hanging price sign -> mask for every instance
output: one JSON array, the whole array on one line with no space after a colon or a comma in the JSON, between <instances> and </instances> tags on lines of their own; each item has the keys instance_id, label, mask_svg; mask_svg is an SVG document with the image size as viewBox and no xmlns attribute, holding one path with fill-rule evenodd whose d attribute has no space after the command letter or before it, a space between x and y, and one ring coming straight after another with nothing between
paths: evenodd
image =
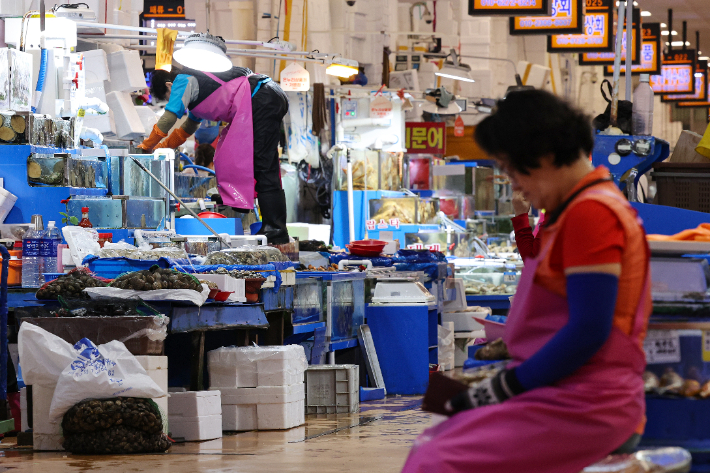
<instances>
[{"instance_id":1,"label":"hanging price sign","mask_svg":"<svg viewBox=\"0 0 710 473\"><path fill-rule=\"evenodd\" d=\"M647 364L676 363L681 361L680 341L678 332L671 330L649 330L644 343L644 348Z\"/></svg>"},{"instance_id":2,"label":"hanging price sign","mask_svg":"<svg viewBox=\"0 0 710 473\"><path fill-rule=\"evenodd\" d=\"M459 137L463 137L465 133L465 128L463 120L461 116L459 115L456 119L454 125L454 136Z\"/></svg>"},{"instance_id":3,"label":"hanging price sign","mask_svg":"<svg viewBox=\"0 0 710 473\"><path fill-rule=\"evenodd\" d=\"M696 50L685 50L673 51L664 55L663 63L660 75L652 75L650 78L650 84L655 93L674 93L695 94L695 83L694 76L696 60Z\"/></svg>"},{"instance_id":4,"label":"hanging price sign","mask_svg":"<svg viewBox=\"0 0 710 473\"><path fill-rule=\"evenodd\" d=\"M391 101L384 97L380 95L373 100L370 105L370 118L391 118L392 114L393 106Z\"/></svg>"},{"instance_id":5,"label":"hanging price sign","mask_svg":"<svg viewBox=\"0 0 710 473\"><path fill-rule=\"evenodd\" d=\"M642 32L642 38L640 64L636 65L632 65L632 75L648 74L655 75L661 73L662 54L663 48L661 44L661 32L660 23L643 23L641 28ZM613 76L613 65L607 65L604 71L605 76ZM621 74L625 73L625 64L621 65Z\"/></svg>"},{"instance_id":6,"label":"hanging price sign","mask_svg":"<svg viewBox=\"0 0 710 473\"><path fill-rule=\"evenodd\" d=\"M587 0L587 7L584 17L583 30L582 34L560 34L548 36L548 44L547 49L548 53L583 52L606 52L613 51L613 0Z\"/></svg>"},{"instance_id":7,"label":"hanging price sign","mask_svg":"<svg viewBox=\"0 0 710 473\"><path fill-rule=\"evenodd\" d=\"M292 63L281 72L280 81L281 88L285 91L307 91L310 87L310 77L309 72L297 63Z\"/></svg>"},{"instance_id":8,"label":"hanging price sign","mask_svg":"<svg viewBox=\"0 0 710 473\"><path fill-rule=\"evenodd\" d=\"M584 5L585 0L551 0L552 9L551 16L530 16L510 17L510 35L538 35L570 33L582 33L584 25ZM586 0L588 4L594 0Z\"/></svg>"}]
</instances>

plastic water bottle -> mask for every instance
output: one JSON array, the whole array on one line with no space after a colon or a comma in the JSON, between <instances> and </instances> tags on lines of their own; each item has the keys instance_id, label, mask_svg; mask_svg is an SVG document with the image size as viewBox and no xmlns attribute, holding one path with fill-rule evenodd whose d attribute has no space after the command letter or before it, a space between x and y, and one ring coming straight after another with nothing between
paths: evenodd
<instances>
[{"instance_id":1,"label":"plastic water bottle","mask_svg":"<svg viewBox=\"0 0 710 473\"><path fill-rule=\"evenodd\" d=\"M23 235L22 278L22 286L25 288L39 288L41 284L40 261L40 249L41 235L42 231L38 231L32 227Z\"/></svg>"},{"instance_id":2,"label":"plastic water bottle","mask_svg":"<svg viewBox=\"0 0 710 473\"><path fill-rule=\"evenodd\" d=\"M641 74L640 78L640 82L634 92L633 100L632 123L632 131L633 135L651 136L653 127L654 93L649 83L649 74Z\"/></svg>"},{"instance_id":3,"label":"plastic water bottle","mask_svg":"<svg viewBox=\"0 0 710 473\"><path fill-rule=\"evenodd\" d=\"M58 228L55 227L55 221L49 221L47 230L44 231L42 237L40 245L40 274L47 273L57 273L58 246L61 241L61 234Z\"/></svg>"}]
</instances>

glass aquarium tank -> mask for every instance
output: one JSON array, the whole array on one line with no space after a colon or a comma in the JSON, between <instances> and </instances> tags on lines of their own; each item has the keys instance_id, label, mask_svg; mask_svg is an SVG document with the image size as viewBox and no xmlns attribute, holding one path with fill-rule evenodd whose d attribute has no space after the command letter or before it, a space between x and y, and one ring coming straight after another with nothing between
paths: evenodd
<instances>
[{"instance_id":1,"label":"glass aquarium tank","mask_svg":"<svg viewBox=\"0 0 710 473\"><path fill-rule=\"evenodd\" d=\"M521 272L516 264L508 263L495 260L484 260L458 259L454 259L455 272L455 276L463 280L465 290L467 295L514 295L520 279Z\"/></svg>"},{"instance_id":2,"label":"glass aquarium tank","mask_svg":"<svg viewBox=\"0 0 710 473\"><path fill-rule=\"evenodd\" d=\"M380 190L386 190L397 191L402 188L402 178L404 153L398 152L380 152L380 187L379 185Z\"/></svg>"},{"instance_id":3,"label":"glass aquarium tank","mask_svg":"<svg viewBox=\"0 0 710 473\"><path fill-rule=\"evenodd\" d=\"M413 224L418 223L418 197L384 197L380 199L369 199L369 211L370 219L377 221L384 220L388 223L390 219L398 218L401 224Z\"/></svg>"},{"instance_id":4,"label":"glass aquarium tank","mask_svg":"<svg viewBox=\"0 0 710 473\"><path fill-rule=\"evenodd\" d=\"M323 299L324 293L324 286L321 278L306 278L302 279L297 279L295 287L294 300L294 310L292 316L292 325L319 322L324 321Z\"/></svg>"},{"instance_id":5,"label":"glass aquarium tank","mask_svg":"<svg viewBox=\"0 0 710 473\"><path fill-rule=\"evenodd\" d=\"M349 154L351 159L352 169L353 190L378 190L380 175L379 168L380 164L379 159L379 152L368 150L348 149L347 152L339 152L335 161L337 176L338 190L348 190L347 155Z\"/></svg>"}]
</instances>

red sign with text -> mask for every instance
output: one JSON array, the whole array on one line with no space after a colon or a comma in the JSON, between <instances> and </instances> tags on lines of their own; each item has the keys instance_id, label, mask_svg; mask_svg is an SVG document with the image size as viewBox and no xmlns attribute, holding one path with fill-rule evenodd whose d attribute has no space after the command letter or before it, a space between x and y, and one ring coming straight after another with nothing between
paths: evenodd
<instances>
[{"instance_id":1,"label":"red sign with text","mask_svg":"<svg viewBox=\"0 0 710 473\"><path fill-rule=\"evenodd\" d=\"M406 148L408 153L413 154L445 154L446 128L446 124L442 122L406 122Z\"/></svg>"}]
</instances>

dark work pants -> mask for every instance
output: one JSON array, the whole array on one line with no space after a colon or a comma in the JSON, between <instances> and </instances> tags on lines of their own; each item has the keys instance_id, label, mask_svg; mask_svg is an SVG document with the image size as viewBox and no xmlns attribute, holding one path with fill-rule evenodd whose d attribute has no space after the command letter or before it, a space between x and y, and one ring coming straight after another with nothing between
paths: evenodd
<instances>
[{"instance_id":1,"label":"dark work pants","mask_svg":"<svg viewBox=\"0 0 710 473\"><path fill-rule=\"evenodd\" d=\"M278 84L272 81L263 84L252 99L252 112L254 147L254 175L256 182L255 189L257 193L267 192L281 189L280 166L278 154L278 148L281 126L283 118L288 111L288 99Z\"/></svg>"}]
</instances>

